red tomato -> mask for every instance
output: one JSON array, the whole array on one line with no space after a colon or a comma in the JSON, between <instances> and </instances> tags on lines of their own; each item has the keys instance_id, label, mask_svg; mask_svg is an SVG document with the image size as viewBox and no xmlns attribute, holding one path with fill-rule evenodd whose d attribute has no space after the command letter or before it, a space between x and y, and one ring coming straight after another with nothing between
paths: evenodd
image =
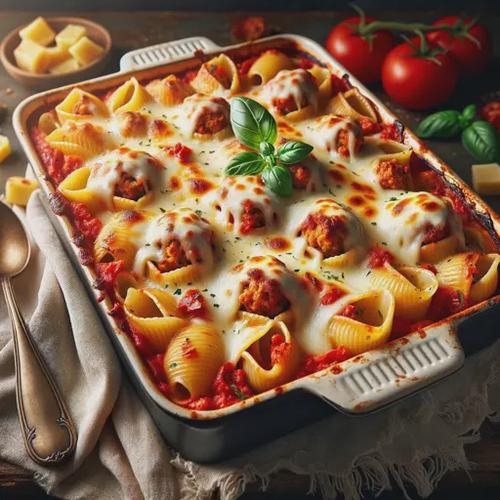
<instances>
[{"instance_id":1,"label":"red tomato","mask_svg":"<svg viewBox=\"0 0 500 500\"><path fill-rule=\"evenodd\" d=\"M355 16L347 19L335 26L330 32L325 43L326 47L330 54L342 64L357 78L364 83L370 83L380 80L381 68L385 57L395 43L395 38L389 31L381 30L365 36L359 35L357 26L361 25L361 21L359 16ZM367 17L365 22L369 23L374 20L371 18Z\"/></svg>"},{"instance_id":2,"label":"red tomato","mask_svg":"<svg viewBox=\"0 0 500 500\"><path fill-rule=\"evenodd\" d=\"M483 118L494 126L498 130L500 130L500 101L493 101L488 103L480 109L479 114Z\"/></svg>"},{"instance_id":3,"label":"red tomato","mask_svg":"<svg viewBox=\"0 0 500 500\"><path fill-rule=\"evenodd\" d=\"M456 27L453 31L440 30L428 33L427 38L435 44L446 50L455 60L461 74L469 76L481 73L487 65L492 55L492 44L490 35L487 30L483 25L475 23L470 26L472 22L472 18L468 18L462 19L458 16L449 16L438 19L432 25L448 25Z\"/></svg>"},{"instance_id":4,"label":"red tomato","mask_svg":"<svg viewBox=\"0 0 500 500\"><path fill-rule=\"evenodd\" d=\"M438 52L435 47L424 51L420 47L420 40L416 39L410 43L406 42L395 47L390 51L385 60L382 69L382 82L385 91L394 101L408 109L423 110L432 108L440 105L447 101L454 89L458 78L455 62L445 52Z\"/></svg>"}]
</instances>

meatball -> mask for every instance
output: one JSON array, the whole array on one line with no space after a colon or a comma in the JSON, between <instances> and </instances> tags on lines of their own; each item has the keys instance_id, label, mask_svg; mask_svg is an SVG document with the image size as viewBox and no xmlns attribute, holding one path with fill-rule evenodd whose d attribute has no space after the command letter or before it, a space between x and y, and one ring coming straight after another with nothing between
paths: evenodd
<instances>
[{"instance_id":1,"label":"meatball","mask_svg":"<svg viewBox=\"0 0 500 500\"><path fill-rule=\"evenodd\" d=\"M248 312L273 318L288 309L290 306L289 300L285 297L278 281L274 279L266 278L263 271L259 269L252 269L248 271L248 279L242 283L243 289L239 297L241 309Z\"/></svg>"},{"instance_id":2,"label":"meatball","mask_svg":"<svg viewBox=\"0 0 500 500\"><path fill-rule=\"evenodd\" d=\"M208 107L204 107L196 122L194 132L203 135L210 134L214 134L222 130L228 126L228 122L227 113L224 112L224 109L211 109ZM213 103L217 104L221 108L225 108L229 106L223 98L212 98Z\"/></svg>"},{"instance_id":3,"label":"meatball","mask_svg":"<svg viewBox=\"0 0 500 500\"><path fill-rule=\"evenodd\" d=\"M315 248L321 252L325 258L332 257L344 253L344 242L347 232L344 220L338 216L328 216L318 213L312 213L307 216L300 229L302 235L310 246Z\"/></svg>"},{"instance_id":4,"label":"meatball","mask_svg":"<svg viewBox=\"0 0 500 500\"><path fill-rule=\"evenodd\" d=\"M376 174L378 178L380 186L385 189L396 189L408 191L411 187L411 180L409 164L402 163L393 158L394 159L387 159L379 161L375 169Z\"/></svg>"},{"instance_id":5,"label":"meatball","mask_svg":"<svg viewBox=\"0 0 500 500\"><path fill-rule=\"evenodd\" d=\"M163 260L157 263L156 265L160 272L166 272L170 271L189 265L190 263L183 248L182 247L179 241L174 239L167 244L164 248L163 256Z\"/></svg>"},{"instance_id":6,"label":"meatball","mask_svg":"<svg viewBox=\"0 0 500 500\"><path fill-rule=\"evenodd\" d=\"M139 113L130 111L128 111L120 114L120 122L119 129L121 134L125 137L134 137L141 136L145 135L147 123L145 117Z\"/></svg>"},{"instance_id":7,"label":"meatball","mask_svg":"<svg viewBox=\"0 0 500 500\"><path fill-rule=\"evenodd\" d=\"M149 189L148 185L146 180L142 179L136 179L130 175L124 172L121 177L114 190L114 195L123 198L136 201L145 195Z\"/></svg>"},{"instance_id":8,"label":"meatball","mask_svg":"<svg viewBox=\"0 0 500 500\"><path fill-rule=\"evenodd\" d=\"M449 235L449 228L447 224L435 225L437 226L428 225L425 229L425 233L424 238L422 243L427 244L437 242L445 238Z\"/></svg>"},{"instance_id":9,"label":"meatball","mask_svg":"<svg viewBox=\"0 0 500 500\"><path fill-rule=\"evenodd\" d=\"M241 222L240 231L242 234L246 234L255 229L265 226L266 222L265 217L261 210L257 207L249 200L245 200L243 203L243 213L241 216Z\"/></svg>"},{"instance_id":10,"label":"meatball","mask_svg":"<svg viewBox=\"0 0 500 500\"><path fill-rule=\"evenodd\" d=\"M292 180L294 188L299 189L306 189L309 183L311 178L311 174L310 170L306 167L300 164L296 164L289 167L292 176Z\"/></svg>"}]
</instances>

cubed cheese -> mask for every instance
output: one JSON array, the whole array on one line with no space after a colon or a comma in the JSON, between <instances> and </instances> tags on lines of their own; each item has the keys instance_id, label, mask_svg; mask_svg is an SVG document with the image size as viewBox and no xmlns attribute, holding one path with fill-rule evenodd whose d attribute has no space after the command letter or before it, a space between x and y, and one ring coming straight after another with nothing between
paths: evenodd
<instances>
[{"instance_id":1,"label":"cubed cheese","mask_svg":"<svg viewBox=\"0 0 500 500\"><path fill-rule=\"evenodd\" d=\"M80 67L77 61L72 57L68 59L53 67L49 69L49 73L54 74L61 74L76 70Z\"/></svg>"},{"instance_id":2,"label":"cubed cheese","mask_svg":"<svg viewBox=\"0 0 500 500\"><path fill-rule=\"evenodd\" d=\"M480 194L493 195L500 195L500 165L496 163L489 164L478 164L472 165L472 180L474 189Z\"/></svg>"},{"instance_id":3,"label":"cubed cheese","mask_svg":"<svg viewBox=\"0 0 500 500\"><path fill-rule=\"evenodd\" d=\"M13 204L24 206L26 206L31 195L38 186L38 184L36 180L29 179L21 177L13 176L8 179L6 183L6 189L5 193L7 202Z\"/></svg>"},{"instance_id":4,"label":"cubed cheese","mask_svg":"<svg viewBox=\"0 0 500 500\"><path fill-rule=\"evenodd\" d=\"M55 46L57 47L50 47L45 49L45 56L48 60L47 65L47 69L49 70L54 67L59 65L65 61L71 58L71 56L68 51L68 50L61 47Z\"/></svg>"},{"instance_id":5,"label":"cubed cheese","mask_svg":"<svg viewBox=\"0 0 500 500\"><path fill-rule=\"evenodd\" d=\"M14 56L18 67L27 71L35 73L41 73L45 72L50 61L47 56L45 47L30 40L23 40L14 51Z\"/></svg>"},{"instance_id":6,"label":"cubed cheese","mask_svg":"<svg viewBox=\"0 0 500 500\"><path fill-rule=\"evenodd\" d=\"M99 57L103 50L103 48L84 35L82 38L69 48L69 51L73 57L77 60L80 65L87 65L91 63Z\"/></svg>"},{"instance_id":7,"label":"cubed cheese","mask_svg":"<svg viewBox=\"0 0 500 500\"><path fill-rule=\"evenodd\" d=\"M84 27L79 25L69 24L61 31L55 36L57 46L67 49L74 44L86 34L86 31Z\"/></svg>"},{"instance_id":8,"label":"cubed cheese","mask_svg":"<svg viewBox=\"0 0 500 500\"><path fill-rule=\"evenodd\" d=\"M51 28L43 17L38 17L27 26L21 30L20 29L19 35L22 40L29 40L43 46L46 46L53 42L55 37L55 32Z\"/></svg>"},{"instance_id":9,"label":"cubed cheese","mask_svg":"<svg viewBox=\"0 0 500 500\"><path fill-rule=\"evenodd\" d=\"M2 135L0 135L0 163L2 163L5 159L11 152L11 148L9 140L6 136Z\"/></svg>"}]
</instances>

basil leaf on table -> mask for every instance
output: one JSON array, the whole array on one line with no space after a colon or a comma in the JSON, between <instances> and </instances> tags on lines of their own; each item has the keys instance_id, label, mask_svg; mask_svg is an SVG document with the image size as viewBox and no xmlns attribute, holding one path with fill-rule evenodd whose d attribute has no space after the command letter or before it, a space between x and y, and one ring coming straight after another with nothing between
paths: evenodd
<instances>
[{"instance_id":1,"label":"basil leaf on table","mask_svg":"<svg viewBox=\"0 0 500 500\"><path fill-rule=\"evenodd\" d=\"M484 163L494 162L499 157L499 146L495 128L489 123L485 121L476 121L466 128L462 134L462 142L466 150L478 160Z\"/></svg>"},{"instance_id":2,"label":"basil leaf on table","mask_svg":"<svg viewBox=\"0 0 500 500\"><path fill-rule=\"evenodd\" d=\"M307 144L297 141L289 141L279 148L277 154L279 161L284 164L293 164L301 161L309 155L313 149L313 147Z\"/></svg>"},{"instance_id":3,"label":"basil leaf on table","mask_svg":"<svg viewBox=\"0 0 500 500\"><path fill-rule=\"evenodd\" d=\"M280 196L285 197L291 196L293 192L293 186L291 174L288 168L278 165L271 168L265 169L262 174L262 177L267 187Z\"/></svg>"},{"instance_id":4,"label":"basil leaf on table","mask_svg":"<svg viewBox=\"0 0 500 500\"><path fill-rule=\"evenodd\" d=\"M277 127L274 119L267 109L255 101L246 97L238 96L231 100L230 107L230 119L233 131L239 142L255 150L259 150L259 146L261 142L268 142L272 144L276 141L277 135Z\"/></svg>"},{"instance_id":5,"label":"basil leaf on table","mask_svg":"<svg viewBox=\"0 0 500 500\"><path fill-rule=\"evenodd\" d=\"M417 135L422 138L451 138L459 134L462 130L461 121L461 113L454 110L445 110L430 115L420 122L416 130Z\"/></svg>"},{"instance_id":6,"label":"basil leaf on table","mask_svg":"<svg viewBox=\"0 0 500 500\"><path fill-rule=\"evenodd\" d=\"M225 175L231 176L244 175L255 175L260 173L264 168L266 164L263 158L258 154L254 152L242 152L231 159L230 163L225 169Z\"/></svg>"}]
</instances>

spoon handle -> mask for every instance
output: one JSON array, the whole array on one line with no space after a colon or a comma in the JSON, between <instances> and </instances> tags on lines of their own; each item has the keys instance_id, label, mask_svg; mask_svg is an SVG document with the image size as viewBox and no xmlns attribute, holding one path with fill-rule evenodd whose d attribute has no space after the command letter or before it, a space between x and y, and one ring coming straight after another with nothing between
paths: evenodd
<instances>
[{"instance_id":1,"label":"spoon handle","mask_svg":"<svg viewBox=\"0 0 500 500\"><path fill-rule=\"evenodd\" d=\"M34 461L42 465L51 465L59 463L68 457L75 449L77 438L76 429L57 388L25 324L17 304L10 279L4 278L1 283L12 325L14 344L16 379L16 396L20 423L24 438L26 448L29 455Z\"/></svg>"}]
</instances>

